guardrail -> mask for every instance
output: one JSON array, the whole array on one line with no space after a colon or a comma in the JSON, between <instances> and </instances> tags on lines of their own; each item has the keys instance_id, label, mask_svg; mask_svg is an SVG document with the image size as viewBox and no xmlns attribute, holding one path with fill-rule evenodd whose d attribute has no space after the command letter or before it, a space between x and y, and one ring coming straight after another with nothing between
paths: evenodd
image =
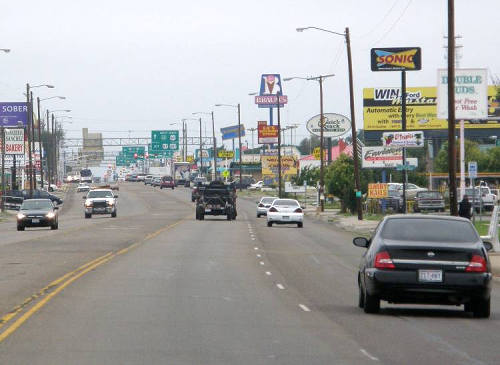
<instances>
[{"instance_id":1,"label":"guardrail","mask_svg":"<svg viewBox=\"0 0 500 365\"><path fill-rule=\"evenodd\" d=\"M490 223L487 236L481 236L481 238L489 241L492 245L492 251L496 252L500 252L500 245L498 237L498 217L499 207L500 206L496 205L493 210L491 217Z\"/></svg>"}]
</instances>

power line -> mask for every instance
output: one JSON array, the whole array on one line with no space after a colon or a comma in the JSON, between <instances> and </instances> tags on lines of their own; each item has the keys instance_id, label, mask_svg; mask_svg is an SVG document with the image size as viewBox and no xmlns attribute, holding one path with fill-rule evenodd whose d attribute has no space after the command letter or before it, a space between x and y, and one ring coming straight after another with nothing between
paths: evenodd
<instances>
[{"instance_id":1,"label":"power line","mask_svg":"<svg viewBox=\"0 0 500 365\"><path fill-rule=\"evenodd\" d=\"M400 0L395 0L391 7L389 9L384 16L381 21L380 21L368 32L358 37L355 38L359 39L364 38L368 36L373 35L373 32L382 24L383 24L397 4L400 3Z\"/></svg>"},{"instance_id":2,"label":"power line","mask_svg":"<svg viewBox=\"0 0 500 365\"><path fill-rule=\"evenodd\" d=\"M381 38L380 38L373 44L376 44L383 40L393 29L399 22L404 15L406 11L409 7L412 2L412 0L409 0L406 6L400 15L392 25Z\"/></svg>"}]
</instances>

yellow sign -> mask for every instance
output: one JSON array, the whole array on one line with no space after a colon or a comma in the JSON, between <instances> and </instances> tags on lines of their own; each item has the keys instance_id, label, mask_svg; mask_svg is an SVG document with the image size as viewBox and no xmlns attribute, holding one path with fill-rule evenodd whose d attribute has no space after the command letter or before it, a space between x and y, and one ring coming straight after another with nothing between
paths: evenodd
<instances>
[{"instance_id":1,"label":"yellow sign","mask_svg":"<svg viewBox=\"0 0 500 365\"><path fill-rule=\"evenodd\" d=\"M363 107L364 129L368 131L391 130L401 130L401 88L365 88L363 91ZM437 118L437 91L436 87L409 87L407 91L407 130L423 130L446 129L448 128L447 120ZM500 100L495 99L497 91L495 86L488 86L488 117L500 117ZM473 122L465 121L465 128L477 129L500 128L500 121L494 120L489 121Z\"/></svg>"},{"instance_id":2,"label":"yellow sign","mask_svg":"<svg viewBox=\"0 0 500 365\"><path fill-rule=\"evenodd\" d=\"M368 198L372 199L376 199L387 198L388 196L388 184L386 183L371 183L369 184L368 185Z\"/></svg>"},{"instance_id":3,"label":"yellow sign","mask_svg":"<svg viewBox=\"0 0 500 365\"><path fill-rule=\"evenodd\" d=\"M225 178L228 178L230 174L229 171L230 170L225 170L222 172L222 176Z\"/></svg>"},{"instance_id":4,"label":"yellow sign","mask_svg":"<svg viewBox=\"0 0 500 365\"><path fill-rule=\"evenodd\" d=\"M219 150L217 153L218 158L227 158L232 159L234 156L234 152L232 151L223 150Z\"/></svg>"},{"instance_id":5,"label":"yellow sign","mask_svg":"<svg viewBox=\"0 0 500 365\"><path fill-rule=\"evenodd\" d=\"M278 156L261 156L262 170L262 175L269 175L278 176ZM298 161L293 157L295 156L286 155L281 157L281 170L283 176L292 175L297 175L297 169Z\"/></svg>"},{"instance_id":6,"label":"yellow sign","mask_svg":"<svg viewBox=\"0 0 500 365\"><path fill-rule=\"evenodd\" d=\"M186 157L187 162L193 162L194 160L194 155L187 155L187 159Z\"/></svg>"},{"instance_id":7,"label":"yellow sign","mask_svg":"<svg viewBox=\"0 0 500 365\"><path fill-rule=\"evenodd\" d=\"M320 154L320 149L319 147L315 147L313 151L313 155L315 160L319 160L321 159ZM327 157L327 149L324 149L323 152L323 159L326 159Z\"/></svg>"}]
</instances>

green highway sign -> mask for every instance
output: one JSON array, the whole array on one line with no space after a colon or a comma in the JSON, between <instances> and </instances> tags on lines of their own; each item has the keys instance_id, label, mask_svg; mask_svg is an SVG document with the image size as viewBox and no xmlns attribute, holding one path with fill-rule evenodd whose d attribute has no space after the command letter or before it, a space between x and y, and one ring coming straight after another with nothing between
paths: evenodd
<instances>
[{"instance_id":1,"label":"green highway sign","mask_svg":"<svg viewBox=\"0 0 500 365\"><path fill-rule=\"evenodd\" d=\"M151 133L151 149L149 150L151 154L158 154L162 152L169 151L179 151L179 130L153 130Z\"/></svg>"}]
</instances>

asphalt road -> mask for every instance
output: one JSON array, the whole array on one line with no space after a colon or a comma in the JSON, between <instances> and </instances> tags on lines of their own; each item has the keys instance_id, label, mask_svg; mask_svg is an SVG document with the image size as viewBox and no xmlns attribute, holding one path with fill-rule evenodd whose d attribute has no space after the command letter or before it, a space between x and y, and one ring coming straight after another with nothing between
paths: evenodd
<instances>
[{"instance_id":1,"label":"asphalt road","mask_svg":"<svg viewBox=\"0 0 500 365\"><path fill-rule=\"evenodd\" d=\"M196 221L188 189L160 190L134 183L121 184L118 218L100 217L84 220L80 194L70 194L60 214L60 231L38 230L16 232L14 222L1 224L0 261L0 309L3 316L0 331L0 364L364 364L500 364L500 298L498 282L494 286L491 318L487 320L474 319L458 307L390 306L384 303L380 315L366 315L357 306L356 272L361 250L351 244L352 236L327 224L306 220L303 229L283 226L267 228L264 218L255 219L255 203L240 198L238 204L238 220L230 222L223 217L209 217L204 221Z\"/></svg>"}]
</instances>

